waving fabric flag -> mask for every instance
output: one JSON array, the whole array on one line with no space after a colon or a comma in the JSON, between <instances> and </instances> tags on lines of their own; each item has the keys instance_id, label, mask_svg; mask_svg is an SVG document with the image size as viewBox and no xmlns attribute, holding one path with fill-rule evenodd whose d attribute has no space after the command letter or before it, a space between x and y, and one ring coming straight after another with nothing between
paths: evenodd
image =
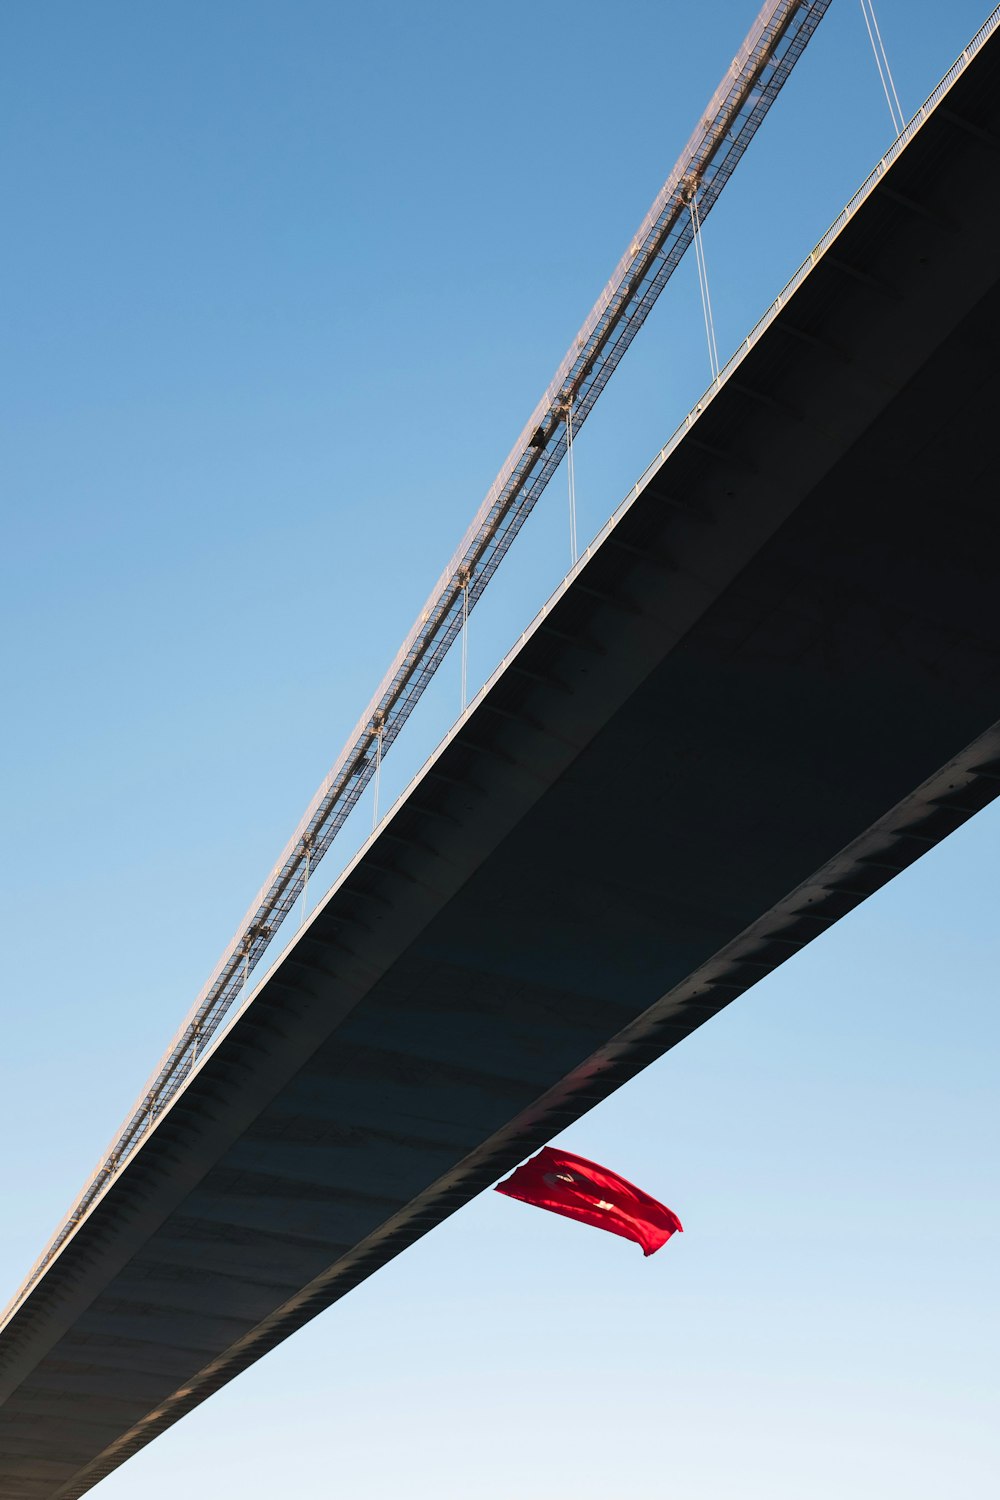
<instances>
[{"instance_id":1,"label":"waving fabric flag","mask_svg":"<svg viewBox=\"0 0 1000 1500\"><path fill-rule=\"evenodd\" d=\"M603 1229L638 1243L646 1256L653 1254L676 1232L682 1231L682 1224L671 1210L621 1177L596 1163L546 1146L535 1157L516 1169L510 1177L496 1185L495 1190L507 1196Z\"/></svg>"}]
</instances>

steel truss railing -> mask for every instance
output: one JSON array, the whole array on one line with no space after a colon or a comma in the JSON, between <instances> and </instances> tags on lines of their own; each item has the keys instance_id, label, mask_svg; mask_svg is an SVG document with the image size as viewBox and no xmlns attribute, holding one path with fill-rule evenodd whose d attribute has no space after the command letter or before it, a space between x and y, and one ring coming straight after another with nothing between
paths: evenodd
<instances>
[{"instance_id":1,"label":"steel truss railing","mask_svg":"<svg viewBox=\"0 0 1000 1500\"><path fill-rule=\"evenodd\" d=\"M566 452L568 427L576 435L693 239L693 200L701 223L707 216L825 13L831 0L768 0L735 57L689 141L527 423L470 526L337 761L317 791L293 835L149 1083L69 1217L36 1264L14 1304L20 1301L190 1074L196 1060L234 1004L277 931L305 891L311 873L329 849L453 643Z\"/></svg>"}]
</instances>

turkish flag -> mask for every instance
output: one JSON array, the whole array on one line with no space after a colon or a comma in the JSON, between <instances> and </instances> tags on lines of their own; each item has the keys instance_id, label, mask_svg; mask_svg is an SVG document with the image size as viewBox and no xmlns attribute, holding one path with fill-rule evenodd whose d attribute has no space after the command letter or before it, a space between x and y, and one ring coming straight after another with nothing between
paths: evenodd
<instances>
[{"instance_id":1,"label":"turkish flag","mask_svg":"<svg viewBox=\"0 0 1000 1500\"><path fill-rule=\"evenodd\" d=\"M671 1210L621 1177L596 1163L546 1146L494 1189L504 1195L606 1230L639 1243L646 1256L653 1254L676 1232L682 1231L682 1224Z\"/></svg>"}]
</instances>

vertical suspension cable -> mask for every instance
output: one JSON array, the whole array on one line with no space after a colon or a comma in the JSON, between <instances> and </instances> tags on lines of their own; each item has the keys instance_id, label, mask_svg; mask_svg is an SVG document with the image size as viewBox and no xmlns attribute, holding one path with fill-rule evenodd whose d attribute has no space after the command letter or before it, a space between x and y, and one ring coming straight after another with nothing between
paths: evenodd
<instances>
[{"instance_id":1,"label":"vertical suspension cable","mask_svg":"<svg viewBox=\"0 0 1000 1500\"><path fill-rule=\"evenodd\" d=\"M710 365L713 383L719 381L720 369L708 282L707 269L701 232L700 218L697 207L696 195L693 190L689 202L689 207L692 224L693 240L706 333Z\"/></svg>"},{"instance_id":2,"label":"vertical suspension cable","mask_svg":"<svg viewBox=\"0 0 1000 1500\"><path fill-rule=\"evenodd\" d=\"M568 401L565 408L566 430L566 447L569 511L570 547L571 567L576 565L578 559L575 480L575 465L573 445L572 401Z\"/></svg>"},{"instance_id":3,"label":"vertical suspension cable","mask_svg":"<svg viewBox=\"0 0 1000 1500\"><path fill-rule=\"evenodd\" d=\"M463 569L461 577L462 599L461 658L461 710L464 714L467 705L468 661L468 610L470 577L467 571Z\"/></svg>"},{"instance_id":4,"label":"vertical suspension cable","mask_svg":"<svg viewBox=\"0 0 1000 1500\"><path fill-rule=\"evenodd\" d=\"M310 859L313 839L311 834L306 834L303 839L304 855L304 870L300 917L300 929L304 923L307 913L308 885L310 870Z\"/></svg>"},{"instance_id":5,"label":"vertical suspension cable","mask_svg":"<svg viewBox=\"0 0 1000 1500\"><path fill-rule=\"evenodd\" d=\"M382 745L384 724L380 717L376 725L376 740L375 769L373 783L374 788L373 805L372 829L374 833L378 822Z\"/></svg>"},{"instance_id":6,"label":"vertical suspension cable","mask_svg":"<svg viewBox=\"0 0 1000 1500\"><path fill-rule=\"evenodd\" d=\"M873 0L869 0L869 7L872 23L881 53L886 75L892 92L899 124L899 133L901 134L905 125L905 118L890 66L887 51L880 30L874 8Z\"/></svg>"},{"instance_id":7,"label":"vertical suspension cable","mask_svg":"<svg viewBox=\"0 0 1000 1500\"><path fill-rule=\"evenodd\" d=\"M897 136L902 133L905 122L903 113L874 9L873 0L860 0L861 6L880 79L894 129Z\"/></svg>"}]
</instances>

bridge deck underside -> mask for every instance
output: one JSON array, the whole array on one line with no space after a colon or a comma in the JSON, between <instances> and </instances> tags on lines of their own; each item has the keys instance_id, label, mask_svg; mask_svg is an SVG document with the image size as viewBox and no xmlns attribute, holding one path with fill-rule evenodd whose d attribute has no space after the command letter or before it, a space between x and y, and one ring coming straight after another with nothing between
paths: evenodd
<instances>
[{"instance_id":1,"label":"bridge deck underside","mask_svg":"<svg viewBox=\"0 0 1000 1500\"><path fill-rule=\"evenodd\" d=\"M481 702L476 704L403 805L340 884L3 1331L0 1348L0 1494L13 1500L77 1496L173 1421L811 939L990 800L1000 785L1000 617L996 608L999 528L992 471L1000 321L996 46L988 46L920 134Z\"/></svg>"}]
</instances>

